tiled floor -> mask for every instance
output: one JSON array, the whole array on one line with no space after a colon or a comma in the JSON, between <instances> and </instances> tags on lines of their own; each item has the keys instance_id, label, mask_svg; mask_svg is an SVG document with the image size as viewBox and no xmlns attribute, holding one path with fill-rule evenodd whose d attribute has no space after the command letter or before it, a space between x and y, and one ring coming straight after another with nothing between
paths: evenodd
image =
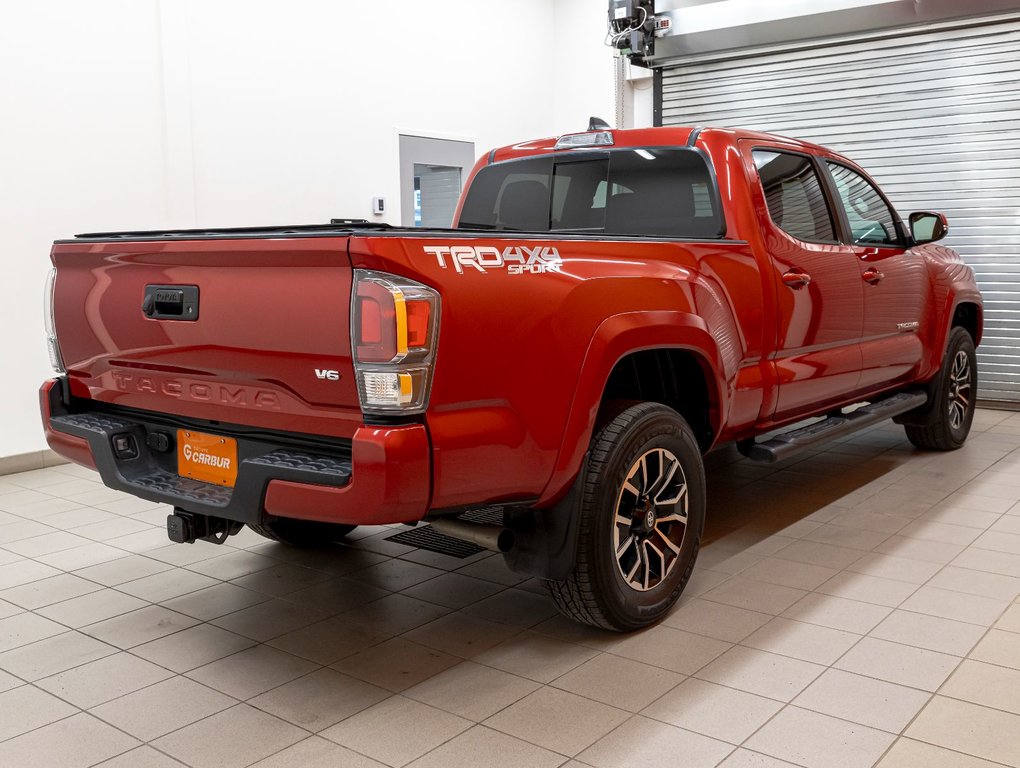
<instances>
[{"instance_id":1,"label":"tiled floor","mask_svg":"<svg viewBox=\"0 0 1020 768\"><path fill-rule=\"evenodd\" d=\"M539 584L518 578L487 553L462 561L385 542L390 529L358 529L346 546L311 552L294 551L246 532L224 544L169 545L164 530L166 509L105 489L90 472L69 465L0 478L0 766L237 767L429 767L658 766L959 768L1020 763L1020 414L980 410L968 446L952 455L913 451L899 428L888 424L776 468L752 464L727 451L711 456L708 541L682 603L661 625L627 637L584 628L560 618Z\"/></svg>"}]
</instances>

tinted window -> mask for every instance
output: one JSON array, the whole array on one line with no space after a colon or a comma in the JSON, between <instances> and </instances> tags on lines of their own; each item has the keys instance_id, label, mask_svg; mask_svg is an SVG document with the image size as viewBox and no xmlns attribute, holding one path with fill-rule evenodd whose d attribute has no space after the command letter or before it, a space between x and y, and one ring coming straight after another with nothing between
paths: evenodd
<instances>
[{"instance_id":1,"label":"tinted window","mask_svg":"<svg viewBox=\"0 0 1020 768\"><path fill-rule=\"evenodd\" d=\"M768 209L772 220L787 233L801 240L819 242L835 242L833 220L824 195L819 178L810 159L805 156L773 151L755 150L753 156L763 188Z\"/></svg>"},{"instance_id":2,"label":"tinted window","mask_svg":"<svg viewBox=\"0 0 1020 768\"><path fill-rule=\"evenodd\" d=\"M480 170L471 184L469 193L464 202L458 226L462 228L477 228L507 230L548 231L549 227L552 160L546 157L488 166Z\"/></svg>"},{"instance_id":3,"label":"tinted window","mask_svg":"<svg viewBox=\"0 0 1020 768\"><path fill-rule=\"evenodd\" d=\"M834 180L850 225L854 244L894 245L899 243L894 214L870 182L855 171L845 166L827 161L827 166Z\"/></svg>"},{"instance_id":4,"label":"tinted window","mask_svg":"<svg viewBox=\"0 0 1020 768\"><path fill-rule=\"evenodd\" d=\"M563 156L555 159L545 158L496 164L480 169L469 189L458 226L463 228L603 232L607 234L702 238L720 238L724 229L717 195L706 159L699 152L689 149L618 149L581 160Z\"/></svg>"}]
</instances>

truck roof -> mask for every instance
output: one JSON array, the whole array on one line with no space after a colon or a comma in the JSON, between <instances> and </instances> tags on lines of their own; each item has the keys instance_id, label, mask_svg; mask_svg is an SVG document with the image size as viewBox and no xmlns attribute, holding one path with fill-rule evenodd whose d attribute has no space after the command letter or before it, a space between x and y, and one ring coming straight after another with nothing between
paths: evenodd
<instances>
[{"instance_id":1,"label":"truck roof","mask_svg":"<svg viewBox=\"0 0 1020 768\"><path fill-rule=\"evenodd\" d=\"M776 134L740 129L733 129L721 127L673 126L629 129L600 129L613 134L613 147L686 146L696 131L696 138L703 138L723 136L734 142L743 139L753 139L779 142L811 152L832 151L819 145ZM579 131L509 145L492 150L487 157L489 163L541 154L554 150L556 143L564 136L591 132L586 130ZM604 149L609 147L592 147L592 149Z\"/></svg>"}]
</instances>

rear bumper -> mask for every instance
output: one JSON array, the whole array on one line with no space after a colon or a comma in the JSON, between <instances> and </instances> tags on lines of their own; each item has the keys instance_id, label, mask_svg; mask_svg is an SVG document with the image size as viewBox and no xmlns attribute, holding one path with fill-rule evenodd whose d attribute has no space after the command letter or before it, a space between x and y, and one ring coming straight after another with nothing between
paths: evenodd
<instances>
[{"instance_id":1,"label":"rear bumper","mask_svg":"<svg viewBox=\"0 0 1020 768\"><path fill-rule=\"evenodd\" d=\"M234 434L224 424L222 432L236 436L238 447L238 472L236 484L232 489L177 476L176 450L159 452L148 447L148 437L156 431L172 435L176 427L200 428L162 416L112 414L71 405L62 378L46 382L40 391L42 417L47 442L55 452L74 462L97 470L107 486L159 503L165 503L193 513L256 524L269 515L355 525L420 521L429 507L431 465L429 442L424 426L361 427L350 441L335 441L326 448L296 446L282 436L277 442L272 433ZM113 436L131 435L138 454L129 458L118 457L113 448Z\"/></svg>"}]
</instances>

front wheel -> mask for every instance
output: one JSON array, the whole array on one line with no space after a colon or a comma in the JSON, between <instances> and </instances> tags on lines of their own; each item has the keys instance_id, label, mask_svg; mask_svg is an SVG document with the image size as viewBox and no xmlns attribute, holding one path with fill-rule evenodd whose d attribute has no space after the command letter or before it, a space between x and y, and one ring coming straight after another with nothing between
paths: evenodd
<instances>
[{"instance_id":1,"label":"front wheel","mask_svg":"<svg viewBox=\"0 0 1020 768\"><path fill-rule=\"evenodd\" d=\"M274 518L258 524L247 524L253 531L271 540L298 547L307 548L322 547L336 542L355 529L354 525L337 524L288 518Z\"/></svg>"},{"instance_id":2,"label":"front wheel","mask_svg":"<svg viewBox=\"0 0 1020 768\"><path fill-rule=\"evenodd\" d=\"M561 613L580 622L615 631L631 631L653 623L666 614L680 596L691 575L703 532L705 504L705 479L700 449L690 427L676 411L660 404L644 403L628 407L603 427L593 439L588 464L578 482L582 483L575 568L566 580L545 582Z\"/></svg>"},{"instance_id":3,"label":"front wheel","mask_svg":"<svg viewBox=\"0 0 1020 768\"><path fill-rule=\"evenodd\" d=\"M955 326L951 331L941 369L935 382L925 424L921 426L905 425L906 434L911 443L920 448L941 451L955 450L963 445L970 431L974 415L977 390L977 367L975 346L972 338L966 330Z\"/></svg>"}]
</instances>

